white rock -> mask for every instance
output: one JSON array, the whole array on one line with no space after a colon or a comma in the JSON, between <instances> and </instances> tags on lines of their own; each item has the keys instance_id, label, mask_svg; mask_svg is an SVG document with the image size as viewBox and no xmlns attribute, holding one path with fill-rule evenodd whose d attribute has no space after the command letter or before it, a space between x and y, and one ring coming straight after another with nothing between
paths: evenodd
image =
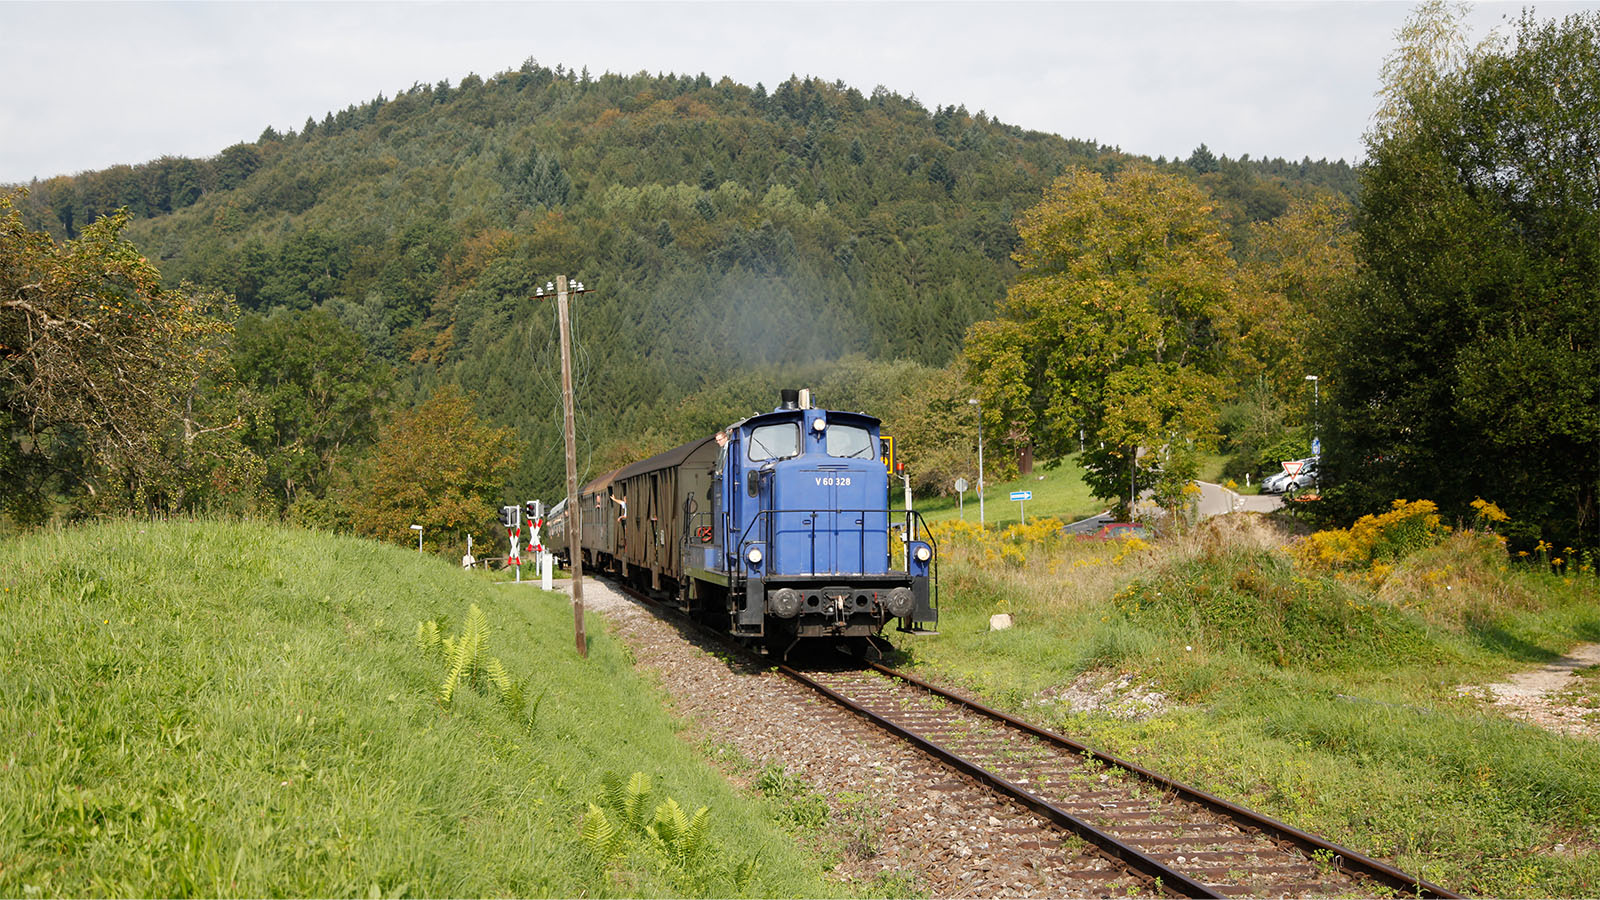
<instances>
[{"instance_id":1,"label":"white rock","mask_svg":"<svg viewBox=\"0 0 1600 900\"><path fill-rule=\"evenodd\" d=\"M996 614L991 616L990 621L990 631L1010 629L1013 624L1012 616L1009 614Z\"/></svg>"}]
</instances>

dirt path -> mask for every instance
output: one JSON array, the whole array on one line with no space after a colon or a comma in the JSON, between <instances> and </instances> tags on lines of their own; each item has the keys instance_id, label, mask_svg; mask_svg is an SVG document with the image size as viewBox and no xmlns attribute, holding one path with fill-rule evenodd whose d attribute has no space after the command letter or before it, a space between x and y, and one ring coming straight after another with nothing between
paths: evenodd
<instances>
[{"instance_id":1,"label":"dirt path","mask_svg":"<svg viewBox=\"0 0 1600 900\"><path fill-rule=\"evenodd\" d=\"M1578 704L1567 690L1579 686L1576 671L1600 664L1600 644L1584 644L1574 648L1570 654L1537 669L1514 674L1505 682L1483 685L1464 685L1457 688L1458 693L1480 697L1512 717L1564 734L1600 739L1600 716L1595 708Z\"/></svg>"}]
</instances>

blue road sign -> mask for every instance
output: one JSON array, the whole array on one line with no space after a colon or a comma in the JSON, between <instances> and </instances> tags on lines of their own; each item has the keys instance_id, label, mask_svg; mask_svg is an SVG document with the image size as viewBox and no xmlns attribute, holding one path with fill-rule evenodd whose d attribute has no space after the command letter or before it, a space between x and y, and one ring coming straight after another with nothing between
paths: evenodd
<instances>
[{"instance_id":1,"label":"blue road sign","mask_svg":"<svg viewBox=\"0 0 1600 900\"><path fill-rule=\"evenodd\" d=\"M1032 499L1032 491L1014 491L1010 493L1010 500L1015 501L1024 501Z\"/></svg>"}]
</instances>

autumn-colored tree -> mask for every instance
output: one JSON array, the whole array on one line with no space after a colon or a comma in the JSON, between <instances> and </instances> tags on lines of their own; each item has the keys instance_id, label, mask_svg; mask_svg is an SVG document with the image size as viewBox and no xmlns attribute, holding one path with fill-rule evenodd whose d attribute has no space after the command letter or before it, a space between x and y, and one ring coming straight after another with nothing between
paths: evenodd
<instances>
[{"instance_id":1,"label":"autumn-colored tree","mask_svg":"<svg viewBox=\"0 0 1600 900\"><path fill-rule=\"evenodd\" d=\"M98 219L65 244L24 225L12 197L0 196L0 483L0 505L23 522L47 518L54 499L74 496L84 508L191 509L208 460L216 462L207 446L234 425L226 406L196 395L223 358L225 338L231 330L232 304L225 296L187 288L164 289L157 269L120 235L129 220L125 211Z\"/></svg>"},{"instance_id":2,"label":"autumn-colored tree","mask_svg":"<svg viewBox=\"0 0 1600 900\"><path fill-rule=\"evenodd\" d=\"M1297 421L1306 408L1304 376L1313 370L1308 369L1306 343L1340 292L1348 290L1355 271L1353 205L1337 195L1325 194L1295 199L1281 217L1251 226L1252 243L1241 267L1250 284L1242 293L1229 332L1234 379L1243 387L1262 381L1280 401L1296 408Z\"/></svg>"},{"instance_id":3,"label":"autumn-colored tree","mask_svg":"<svg viewBox=\"0 0 1600 900\"><path fill-rule=\"evenodd\" d=\"M411 524L423 525L424 546L433 551L464 549L468 533L479 543L491 538L496 508L520 450L512 430L481 425L468 397L453 385L445 385L415 410L399 413L381 433L364 486L355 504L356 528L361 533L408 546L417 540Z\"/></svg>"},{"instance_id":4,"label":"autumn-colored tree","mask_svg":"<svg viewBox=\"0 0 1600 900\"><path fill-rule=\"evenodd\" d=\"M1134 164L1109 177L1077 168L1055 181L1040 203L1020 216L1021 249L1014 257L1024 270L1001 305L999 318L972 326L965 355L971 380L980 387L989 434L1025 433L1043 456L1061 455L1077 449L1080 427L1091 449L1080 458L1095 495L1123 503L1136 491L1193 473L1195 450L1214 439L1216 401L1227 356L1218 323L1232 315L1237 287L1236 266L1206 198L1191 181Z\"/></svg>"}]
</instances>

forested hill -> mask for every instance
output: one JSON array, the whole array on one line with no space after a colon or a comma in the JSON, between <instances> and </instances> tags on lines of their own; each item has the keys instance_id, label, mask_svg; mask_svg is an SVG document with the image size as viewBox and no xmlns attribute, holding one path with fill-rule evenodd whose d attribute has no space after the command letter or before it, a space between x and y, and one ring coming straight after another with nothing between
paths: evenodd
<instances>
[{"instance_id":1,"label":"forested hill","mask_svg":"<svg viewBox=\"0 0 1600 900\"><path fill-rule=\"evenodd\" d=\"M1034 204L1049 181L1072 165L1110 172L1131 158L1104 144L1032 132L956 106L927 110L912 97L795 77L771 90L700 76L590 76L528 62L515 72L421 87L308 121L298 133L273 131L205 160L167 159L34 183L20 205L33 224L67 238L99 215L125 205L136 217L127 233L173 284L183 280L232 293L245 313L323 309L364 340L373 357L398 367L401 403L448 381L476 392L483 417L516 427L530 448L512 486L516 496L552 493L560 482L553 308L531 299L535 287L561 273L583 279L591 290L576 302L580 373L593 441L641 429L688 398L755 370L811 366L850 356L939 367L954 359L969 324L988 315L1014 277L1015 213ZM1219 160L1201 146L1187 160L1158 163L1202 181L1242 246L1249 223L1274 218L1296 194L1329 190L1353 196L1355 175L1345 163ZM259 357L241 379L264 378Z\"/></svg>"}]
</instances>

